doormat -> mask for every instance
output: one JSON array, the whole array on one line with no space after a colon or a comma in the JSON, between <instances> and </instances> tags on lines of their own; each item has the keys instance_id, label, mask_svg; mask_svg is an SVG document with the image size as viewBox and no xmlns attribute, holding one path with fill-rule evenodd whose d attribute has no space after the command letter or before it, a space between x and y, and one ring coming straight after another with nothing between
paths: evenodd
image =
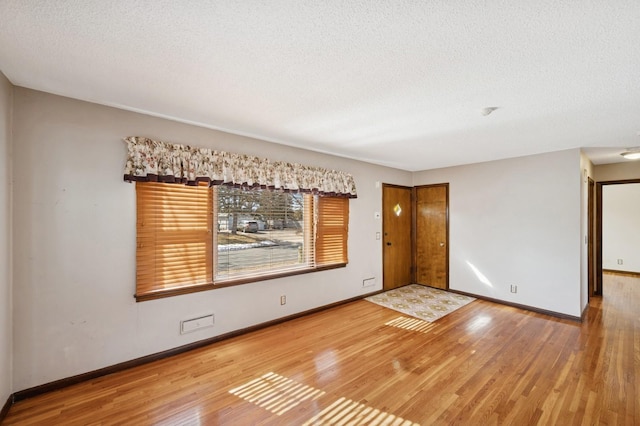
<instances>
[{"instance_id":1,"label":"doormat","mask_svg":"<svg viewBox=\"0 0 640 426\"><path fill-rule=\"evenodd\" d=\"M365 298L368 301L403 313L423 320L428 322L432 322L462 307L477 299L466 296L416 284L411 284L379 294Z\"/></svg>"}]
</instances>

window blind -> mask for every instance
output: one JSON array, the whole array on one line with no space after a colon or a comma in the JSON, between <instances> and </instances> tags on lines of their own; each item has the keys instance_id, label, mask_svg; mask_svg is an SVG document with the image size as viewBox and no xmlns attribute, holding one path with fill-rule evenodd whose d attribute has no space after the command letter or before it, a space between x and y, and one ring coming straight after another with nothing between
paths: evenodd
<instances>
[{"instance_id":1,"label":"window blind","mask_svg":"<svg viewBox=\"0 0 640 426\"><path fill-rule=\"evenodd\" d=\"M136 182L137 202L137 244L136 297L153 294L154 292L212 283L212 236L213 210L212 193L206 185L193 187L181 185L144 182Z\"/></svg>"},{"instance_id":2,"label":"window blind","mask_svg":"<svg viewBox=\"0 0 640 426\"><path fill-rule=\"evenodd\" d=\"M317 202L316 248L316 266L326 266L336 264L348 264L347 243L348 235L349 211L349 201L347 198L329 197L318 197Z\"/></svg>"}]
</instances>

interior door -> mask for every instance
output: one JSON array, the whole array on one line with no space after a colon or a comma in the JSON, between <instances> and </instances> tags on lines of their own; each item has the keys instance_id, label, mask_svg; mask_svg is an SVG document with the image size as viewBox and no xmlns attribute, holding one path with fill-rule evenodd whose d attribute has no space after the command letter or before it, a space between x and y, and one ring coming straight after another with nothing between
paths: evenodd
<instances>
[{"instance_id":1,"label":"interior door","mask_svg":"<svg viewBox=\"0 0 640 426\"><path fill-rule=\"evenodd\" d=\"M415 240L416 270L416 282L422 284L442 289L448 289L449 250L448 231L448 184L431 185L415 187L416 197L416 236Z\"/></svg>"},{"instance_id":2,"label":"interior door","mask_svg":"<svg viewBox=\"0 0 640 426\"><path fill-rule=\"evenodd\" d=\"M394 185L384 184L383 189L383 278L383 289L387 290L410 284L412 279L411 275L412 261L412 239L411 235L412 223L412 188Z\"/></svg>"},{"instance_id":3,"label":"interior door","mask_svg":"<svg viewBox=\"0 0 640 426\"><path fill-rule=\"evenodd\" d=\"M594 296L597 292L595 276L596 276L595 253L595 245L594 241L595 231L595 199L594 201L595 183L589 176L588 181L588 229L587 233L588 239L588 285L589 289L588 293L589 297Z\"/></svg>"}]
</instances>

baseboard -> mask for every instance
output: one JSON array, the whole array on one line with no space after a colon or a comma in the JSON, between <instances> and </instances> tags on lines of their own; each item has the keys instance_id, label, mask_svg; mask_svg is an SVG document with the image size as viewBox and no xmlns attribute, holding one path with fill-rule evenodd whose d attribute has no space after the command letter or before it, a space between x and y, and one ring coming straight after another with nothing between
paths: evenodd
<instances>
[{"instance_id":1,"label":"baseboard","mask_svg":"<svg viewBox=\"0 0 640 426\"><path fill-rule=\"evenodd\" d=\"M640 278L640 272L624 271L605 269L603 269L603 273L614 275L630 277L636 278Z\"/></svg>"},{"instance_id":2,"label":"baseboard","mask_svg":"<svg viewBox=\"0 0 640 426\"><path fill-rule=\"evenodd\" d=\"M3 424L2 423L6 417L9 411L9 410L13 404L14 400L14 394L9 395L9 396L7 400L0 411L0 424Z\"/></svg>"},{"instance_id":3,"label":"baseboard","mask_svg":"<svg viewBox=\"0 0 640 426\"><path fill-rule=\"evenodd\" d=\"M380 292L376 291L309 310L270 321L210 338L160 352L81 374L51 382L16 392L11 397L3 409L8 411L9 407L15 402L20 401L80 383L129 369L206 346L231 338L275 325L308 315L329 309L368 297ZM2 419L0 415L0 424Z\"/></svg>"},{"instance_id":4,"label":"baseboard","mask_svg":"<svg viewBox=\"0 0 640 426\"><path fill-rule=\"evenodd\" d=\"M580 322L583 322L586 316L589 309L589 303L587 303L587 304L583 310L580 320Z\"/></svg>"},{"instance_id":5,"label":"baseboard","mask_svg":"<svg viewBox=\"0 0 640 426\"><path fill-rule=\"evenodd\" d=\"M582 322L582 317L583 316L579 317L539 308L506 301L492 298L485 296L452 289L448 289L447 291L480 299L495 303L513 307L538 313L558 318L571 320L578 322Z\"/></svg>"}]
</instances>

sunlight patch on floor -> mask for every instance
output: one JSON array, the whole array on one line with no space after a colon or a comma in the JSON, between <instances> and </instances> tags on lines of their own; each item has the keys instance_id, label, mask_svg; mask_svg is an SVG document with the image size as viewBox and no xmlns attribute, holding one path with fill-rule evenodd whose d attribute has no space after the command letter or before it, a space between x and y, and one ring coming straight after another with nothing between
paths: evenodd
<instances>
[{"instance_id":1,"label":"sunlight patch on floor","mask_svg":"<svg viewBox=\"0 0 640 426\"><path fill-rule=\"evenodd\" d=\"M418 424L401 418L391 414L378 410L345 398L340 398L331 405L303 424L304 426L319 425L356 425L385 426L389 425L398 426L419 426Z\"/></svg>"},{"instance_id":2,"label":"sunlight patch on floor","mask_svg":"<svg viewBox=\"0 0 640 426\"><path fill-rule=\"evenodd\" d=\"M386 323L384 325L400 328L407 330L413 331L417 331L423 333L427 333L432 329L437 327L437 324L427 322L422 320L400 316L399 317Z\"/></svg>"},{"instance_id":3,"label":"sunlight patch on floor","mask_svg":"<svg viewBox=\"0 0 640 426\"><path fill-rule=\"evenodd\" d=\"M320 398L325 392L299 383L271 372L262 376L236 388L229 390L230 393L267 410L277 415L281 415L306 400L314 400Z\"/></svg>"}]
</instances>

